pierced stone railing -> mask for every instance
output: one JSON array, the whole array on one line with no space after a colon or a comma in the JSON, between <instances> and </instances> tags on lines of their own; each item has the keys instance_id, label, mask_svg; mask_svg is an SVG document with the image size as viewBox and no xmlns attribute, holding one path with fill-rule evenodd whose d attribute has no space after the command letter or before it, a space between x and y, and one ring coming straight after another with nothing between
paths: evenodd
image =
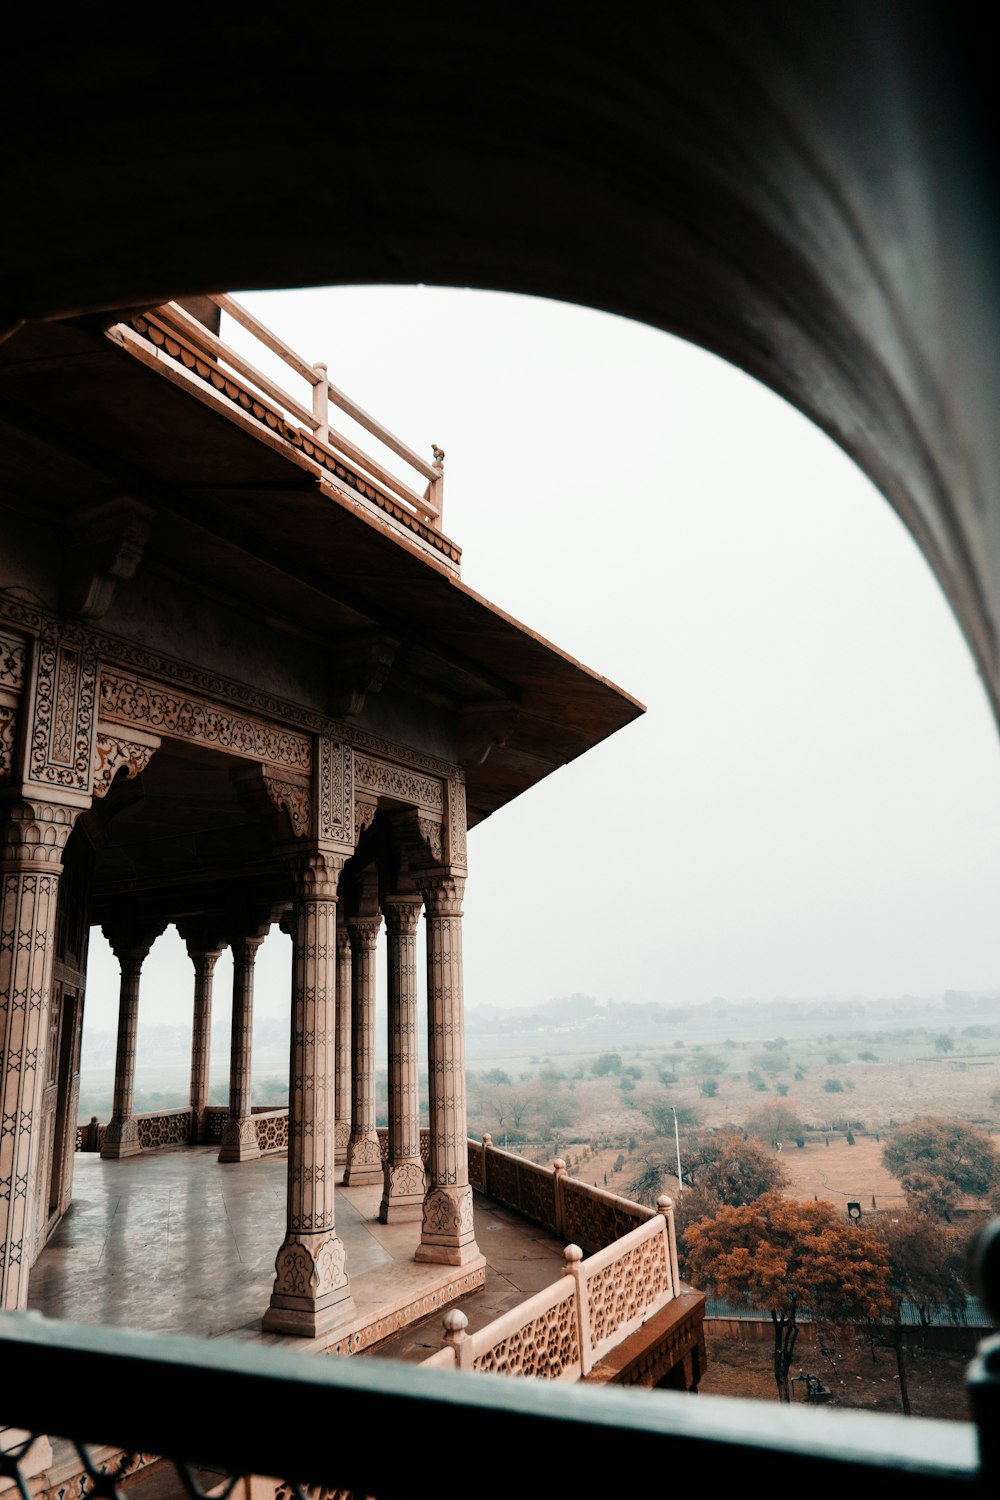
<instances>
[{"instance_id":1,"label":"pierced stone railing","mask_svg":"<svg viewBox=\"0 0 1000 1500\"><path fill-rule=\"evenodd\" d=\"M360 499L418 538L442 560L457 568L461 550L441 533L444 487L443 453L432 445L435 461L427 461L329 381L326 364L311 365L230 296L220 293L209 298L305 384L304 401L285 389L221 339L179 303L170 302L112 326L108 336L133 352L150 346L187 377L213 389L219 399L241 409L263 427L294 446L323 472L323 477L353 500ZM415 477L416 488L398 477L330 424L330 406L340 410L399 459Z\"/></svg>"},{"instance_id":2,"label":"pierced stone railing","mask_svg":"<svg viewBox=\"0 0 1000 1500\"><path fill-rule=\"evenodd\" d=\"M679 1285L671 1199L659 1199L660 1212L587 1260L576 1244L566 1247L564 1277L477 1332L468 1334L466 1315L454 1307L445 1314L445 1347L421 1363L433 1367L527 1376L573 1382L587 1377L597 1363L676 1297Z\"/></svg>"},{"instance_id":3,"label":"pierced stone railing","mask_svg":"<svg viewBox=\"0 0 1000 1500\"><path fill-rule=\"evenodd\" d=\"M254 1110L253 1119L257 1137L258 1147L262 1155L287 1151L289 1142L288 1111L287 1107L270 1110Z\"/></svg>"},{"instance_id":4,"label":"pierced stone railing","mask_svg":"<svg viewBox=\"0 0 1000 1500\"><path fill-rule=\"evenodd\" d=\"M565 1160L557 1159L550 1168L494 1147L491 1136L486 1134L481 1146L471 1140L468 1144L470 1180L474 1188L495 1201L507 1205L591 1253L611 1244L650 1218L656 1211L568 1176Z\"/></svg>"},{"instance_id":5,"label":"pierced stone railing","mask_svg":"<svg viewBox=\"0 0 1000 1500\"><path fill-rule=\"evenodd\" d=\"M419 1146L421 1159L426 1169L428 1165L430 1152L430 1129L421 1127L419 1134ZM380 1156L383 1166L388 1160L389 1150L388 1129L380 1126L377 1130L380 1152Z\"/></svg>"},{"instance_id":6,"label":"pierced stone railing","mask_svg":"<svg viewBox=\"0 0 1000 1500\"><path fill-rule=\"evenodd\" d=\"M186 1144L190 1141L192 1118L190 1107L171 1109L159 1112L138 1114L136 1117L140 1147L145 1151L171 1145Z\"/></svg>"}]
</instances>

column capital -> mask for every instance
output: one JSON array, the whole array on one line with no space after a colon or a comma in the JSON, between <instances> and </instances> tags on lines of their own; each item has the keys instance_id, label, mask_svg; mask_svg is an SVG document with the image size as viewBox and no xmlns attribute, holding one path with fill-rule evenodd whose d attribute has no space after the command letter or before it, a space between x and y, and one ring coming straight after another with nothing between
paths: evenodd
<instances>
[{"instance_id":1,"label":"column capital","mask_svg":"<svg viewBox=\"0 0 1000 1500\"><path fill-rule=\"evenodd\" d=\"M201 958L210 959L213 966L228 944L222 932L222 922L217 918L188 918L178 920L175 924L179 934L185 944L189 958L195 963Z\"/></svg>"},{"instance_id":2,"label":"column capital","mask_svg":"<svg viewBox=\"0 0 1000 1500\"><path fill-rule=\"evenodd\" d=\"M420 897L387 900L384 904L383 909L388 935L414 936L417 932L423 904Z\"/></svg>"},{"instance_id":3,"label":"column capital","mask_svg":"<svg viewBox=\"0 0 1000 1500\"><path fill-rule=\"evenodd\" d=\"M167 918L155 918L125 914L103 922L102 931L124 972L127 967L141 967L156 939L166 930Z\"/></svg>"},{"instance_id":4,"label":"column capital","mask_svg":"<svg viewBox=\"0 0 1000 1500\"><path fill-rule=\"evenodd\" d=\"M381 912L373 916L358 916L347 918L346 925L353 951L360 949L369 949L374 948L378 938L382 923Z\"/></svg>"},{"instance_id":5,"label":"column capital","mask_svg":"<svg viewBox=\"0 0 1000 1500\"><path fill-rule=\"evenodd\" d=\"M337 901L339 879L349 853L317 841L306 847L297 849L292 857L298 899Z\"/></svg>"},{"instance_id":6,"label":"column capital","mask_svg":"<svg viewBox=\"0 0 1000 1500\"><path fill-rule=\"evenodd\" d=\"M83 806L79 801L67 802L22 794L6 803L7 820L4 829L0 864L6 873L32 869L57 874L61 869L61 856L77 818L89 805L89 797Z\"/></svg>"},{"instance_id":7,"label":"column capital","mask_svg":"<svg viewBox=\"0 0 1000 1500\"><path fill-rule=\"evenodd\" d=\"M461 916L466 876L454 874L448 871L420 873L413 878L424 900L427 916Z\"/></svg>"}]
</instances>

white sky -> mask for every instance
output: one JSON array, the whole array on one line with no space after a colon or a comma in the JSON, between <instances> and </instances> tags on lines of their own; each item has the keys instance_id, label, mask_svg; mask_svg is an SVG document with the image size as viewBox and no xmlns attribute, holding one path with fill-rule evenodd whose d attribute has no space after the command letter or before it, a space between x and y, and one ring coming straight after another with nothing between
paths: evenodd
<instances>
[{"instance_id":1,"label":"white sky","mask_svg":"<svg viewBox=\"0 0 1000 1500\"><path fill-rule=\"evenodd\" d=\"M780 399L716 358L654 330L594 311L501 294L421 288L346 288L242 295L240 300L309 361L326 360L332 380L429 459L432 440L446 450L445 530L462 546L465 582L648 705L646 717L528 793L471 834L465 929L466 1003L526 1004L579 990L606 999L685 1003L714 997L925 994L1000 988L1000 743L970 655L929 569L888 506L840 450ZM162 939L143 975L143 1020L190 1020L190 970ZM257 1009L275 1014L287 1007L289 944L276 933L258 959ZM114 1024L118 968L93 944L88 1023Z\"/></svg>"}]
</instances>

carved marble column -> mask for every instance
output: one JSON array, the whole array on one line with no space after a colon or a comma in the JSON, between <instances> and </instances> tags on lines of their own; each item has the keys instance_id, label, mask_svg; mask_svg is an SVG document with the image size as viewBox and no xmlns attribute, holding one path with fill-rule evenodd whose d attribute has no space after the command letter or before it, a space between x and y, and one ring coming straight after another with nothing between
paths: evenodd
<instances>
[{"instance_id":1,"label":"carved marble column","mask_svg":"<svg viewBox=\"0 0 1000 1500\"><path fill-rule=\"evenodd\" d=\"M336 1118L335 1129L336 1163L338 1167L346 1166L348 1144L351 1132L352 1095L351 1090L351 1007L352 1003L350 938L341 916L337 928L335 1081Z\"/></svg>"},{"instance_id":2,"label":"carved marble column","mask_svg":"<svg viewBox=\"0 0 1000 1500\"><path fill-rule=\"evenodd\" d=\"M420 878L417 883L425 902L427 961L430 1150L429 1183L424 1202L421 1238L415 1257L418 1261L462 1265L480 1256L473 1227L473 1199L468 1173L461 924L464 878L444 874Z\"/></svg>"},{"instance_id":3,"label":"carved marble column","mask_svg":"<svg viewBox=\"0 0 1000 1500\"><path fill-rule=\"evenodd\" d=\"M335 1141L334 1069L336 1005L336 883L344 858L317 847L300 862L297 897L293 912L293 982L290 1067L287 1220L286 1236L276 1258L274 1289L262 1325L268 1331L315 1337L338 1325L354 1312L343 1245L334 1231Z\"/></svg>"},{"instance_id":4,"label":"carved marble column","mask_svg":"<svg viewBox=\"0 0 1000 1500\"><path fill-rule=\"evenodd\" d=\"M28 1274L35 1255L38 1227L35 1219L39 1172L44 1169L37 1134L45 1082L45 1066L57 902L62 853L80 808L34 800L18 800L9 807L0 866L0 1172L0 1310L24 1309L27 1304Z\"/></svg>"},{"instance_id":5,"label":"carved marble column","mask_svg":"<svg viewBox=\"0 0 1000 1500\"><path fill-rule=\"evenodd\" d=\"M379 1217L382 1223L422 1219L425 1183L420 1147L418 1072L416 935L421 911L421 901L393 901L386 904L388 996L388 1155L384 1167L384 1188Z\"/></svg>"},{"instance_id":6,"label":"carved marble column","mask_svg":"<svg viewBox=\"0 0 1000 1500\"><path fill-rule=\"evenodd\" d=\"M345 1186L381 1182L383 1178L381 1154L376 1125L375 1092L375 950L381 923L381 915L370 917L352 917L347 924L351 947L351 989L352 1121L344 1179Z\"/></svg>"},{"instance_id":7,"label":"carved marble column","mask_svg":"<svg viewBox=\"0 0 1000 1500\"><path fill-rule=\"evenodd\" d=\"M214 932L210 934L203 926L196 927L181 922L178 926L194 968L195 979L193 1005L192 1047L190 1081L191 1141L197 1143L205 1139L205 1121L210 1085L211 1024L214 969L225 945Z\"/></svg>"},{"instance_id":8,"label":"carved marble column","mask_svg":"<svg viewBox=\"0 0 1000 1500\"><path fill-rule=\"evenodd\" d=\"M218 1159L220 1163L232 1163L258 1158L260 1153L252 1112L251 1073L252 1061L253 1004L254 967L257 952L271 924L267 920L252 931L230 938L233 960L233 990L229 1103L229 1118L223 1128Z\"/></svg>"},{"instance_id":9,"label":"carved marble column","mask_svg":"<svg viewBox=\"0 0 1000 1500\"><path fill-rule=\"evenodd\" d=\"M139 1013L140 982L142 967L155 940L165 928L165 923L133 922L126 917L121 923L104 924L103 931L120 965L121 971L116 1062L112 1117L107 1127L100 1153L103 1159L120 1159L139 1153L141 1149L134 1109L134 1075Z\"/></svg>"}]
</instances>

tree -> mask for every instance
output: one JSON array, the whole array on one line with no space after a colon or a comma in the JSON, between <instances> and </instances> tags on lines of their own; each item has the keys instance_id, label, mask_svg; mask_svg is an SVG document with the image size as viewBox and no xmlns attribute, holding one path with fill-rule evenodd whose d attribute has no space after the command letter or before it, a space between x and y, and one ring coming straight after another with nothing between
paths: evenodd
<instances>
[{"instance_id":1,"label":"tree","mask_svg":"<svg viewBox=\"0 0 1000 1500\"><path fill-rule=\"evenodd\" d=\"M786 1175L777 1161L755 1141L733 1130L706 1130L687 1131L680 1141L681 1167L683 1189L675 1202L679 1210L683 1202L685 1221L713 1214L724 1204L748 1204L765 1192L779 1190L787 1184ZM636 1200L653 1206L666 1178L677 1179L676 1145L672 1132L652 1142L641 1158L641 1166L627 1185L627 1193Z\"/></svg>"},{"instance_id":2,"label":"tree","mask_svg":"<svg viewBox=\"0 0 1000 1500\"><path fill-rule=\"evenodd\" d=\"M706 1097L715 1097L718 1093L718 1080L713 1077L706 1077L700 1085L700 1093Z\"/></svg>"},{"instance_id":3,"label":"tree","mask_svg":"<svg viewBox=\"0 0 1000 1500\"><path fill-rule=\"evenodd\" d=\"M953 1038L947 1033L939 1033L934 1040L935 1049L942 1054L950 1053L954 1051L955 1044Z\"/></svg>"},{"instance_id":4,"label":"tree","mask_svg":"<svg viewBox=\"0 0 1000 1500\"><path fill-rule=\"evenodd\" d=\"M921 1325L925 1328L931 1321L933 1305L945 1301L952 1303L965 1299L968 1290L962 1268L965 1260L964 1245L954 1243L954 1231L946 1230L934 1213L910 1211L895 1217L880 1217L872 1226L885 1244L890 1273L892 1346L895 1353L902 1411L909 1416L910 1406L902 1333L902 1303L906 1300L916 1307Z\"/></svg>"},{"instance_id":5,"label":"tree","mask_svg":"<svg viewBox=\"0 0 1000 1500\"><path fill-rule=\"evenodd\" d=\"M877 1322L891 1310L888 1257L884 1244L870 1231L842 1220L830 1203L789 1201L777 1193L768 1193L747 1206L723 1208L713 1217L688 1225L684 1233L688 1278L723 1299L769 1309L773 1327L773 1370L779 1401L790 1402L789 1377L802 1310L808 1310L815 1320L832 1324Z\"/></svg>"},{"instance_id":6,"label":"tree","mask_svg":"<svg viewBox=\"0 0 1000 1500\"><path fill-rule=\"evenodd\" d=\"M606 1052L597 1057L591 1066L591 1072L596 1077L605 1077L612 1073L620 1073L622 1066L622 1060L620 1054L611 1052Z\"/></svg>"},{"instance_id":7,"label":"tree","mask_svg":"<svg viewBox=\"0 0 1000 1500\"><path fill-rule=\"evenodd\" d=\"M1000 1187L1000 1160L991 1140L984 1132L960 1120L933 1116L921 1116L896 1129L883 1149L882 1162L900 1181L912 1207L934 1212L949 1221L960 1193L988 1197Z\"/></svg>"},{"instance_id":8,"label":"tree","mask_svg":"<svg viewBox=\"0 0 1000 1500\"><path fill-rule=\"evenodd\" d=\"M797 1139L804 1130L803 1120L791 1106L775 1101L761 1106L750 1114L746 1122L746 1128L750 1134L760 1140L770 1142Z\"/></svg>"}]
</instances>

